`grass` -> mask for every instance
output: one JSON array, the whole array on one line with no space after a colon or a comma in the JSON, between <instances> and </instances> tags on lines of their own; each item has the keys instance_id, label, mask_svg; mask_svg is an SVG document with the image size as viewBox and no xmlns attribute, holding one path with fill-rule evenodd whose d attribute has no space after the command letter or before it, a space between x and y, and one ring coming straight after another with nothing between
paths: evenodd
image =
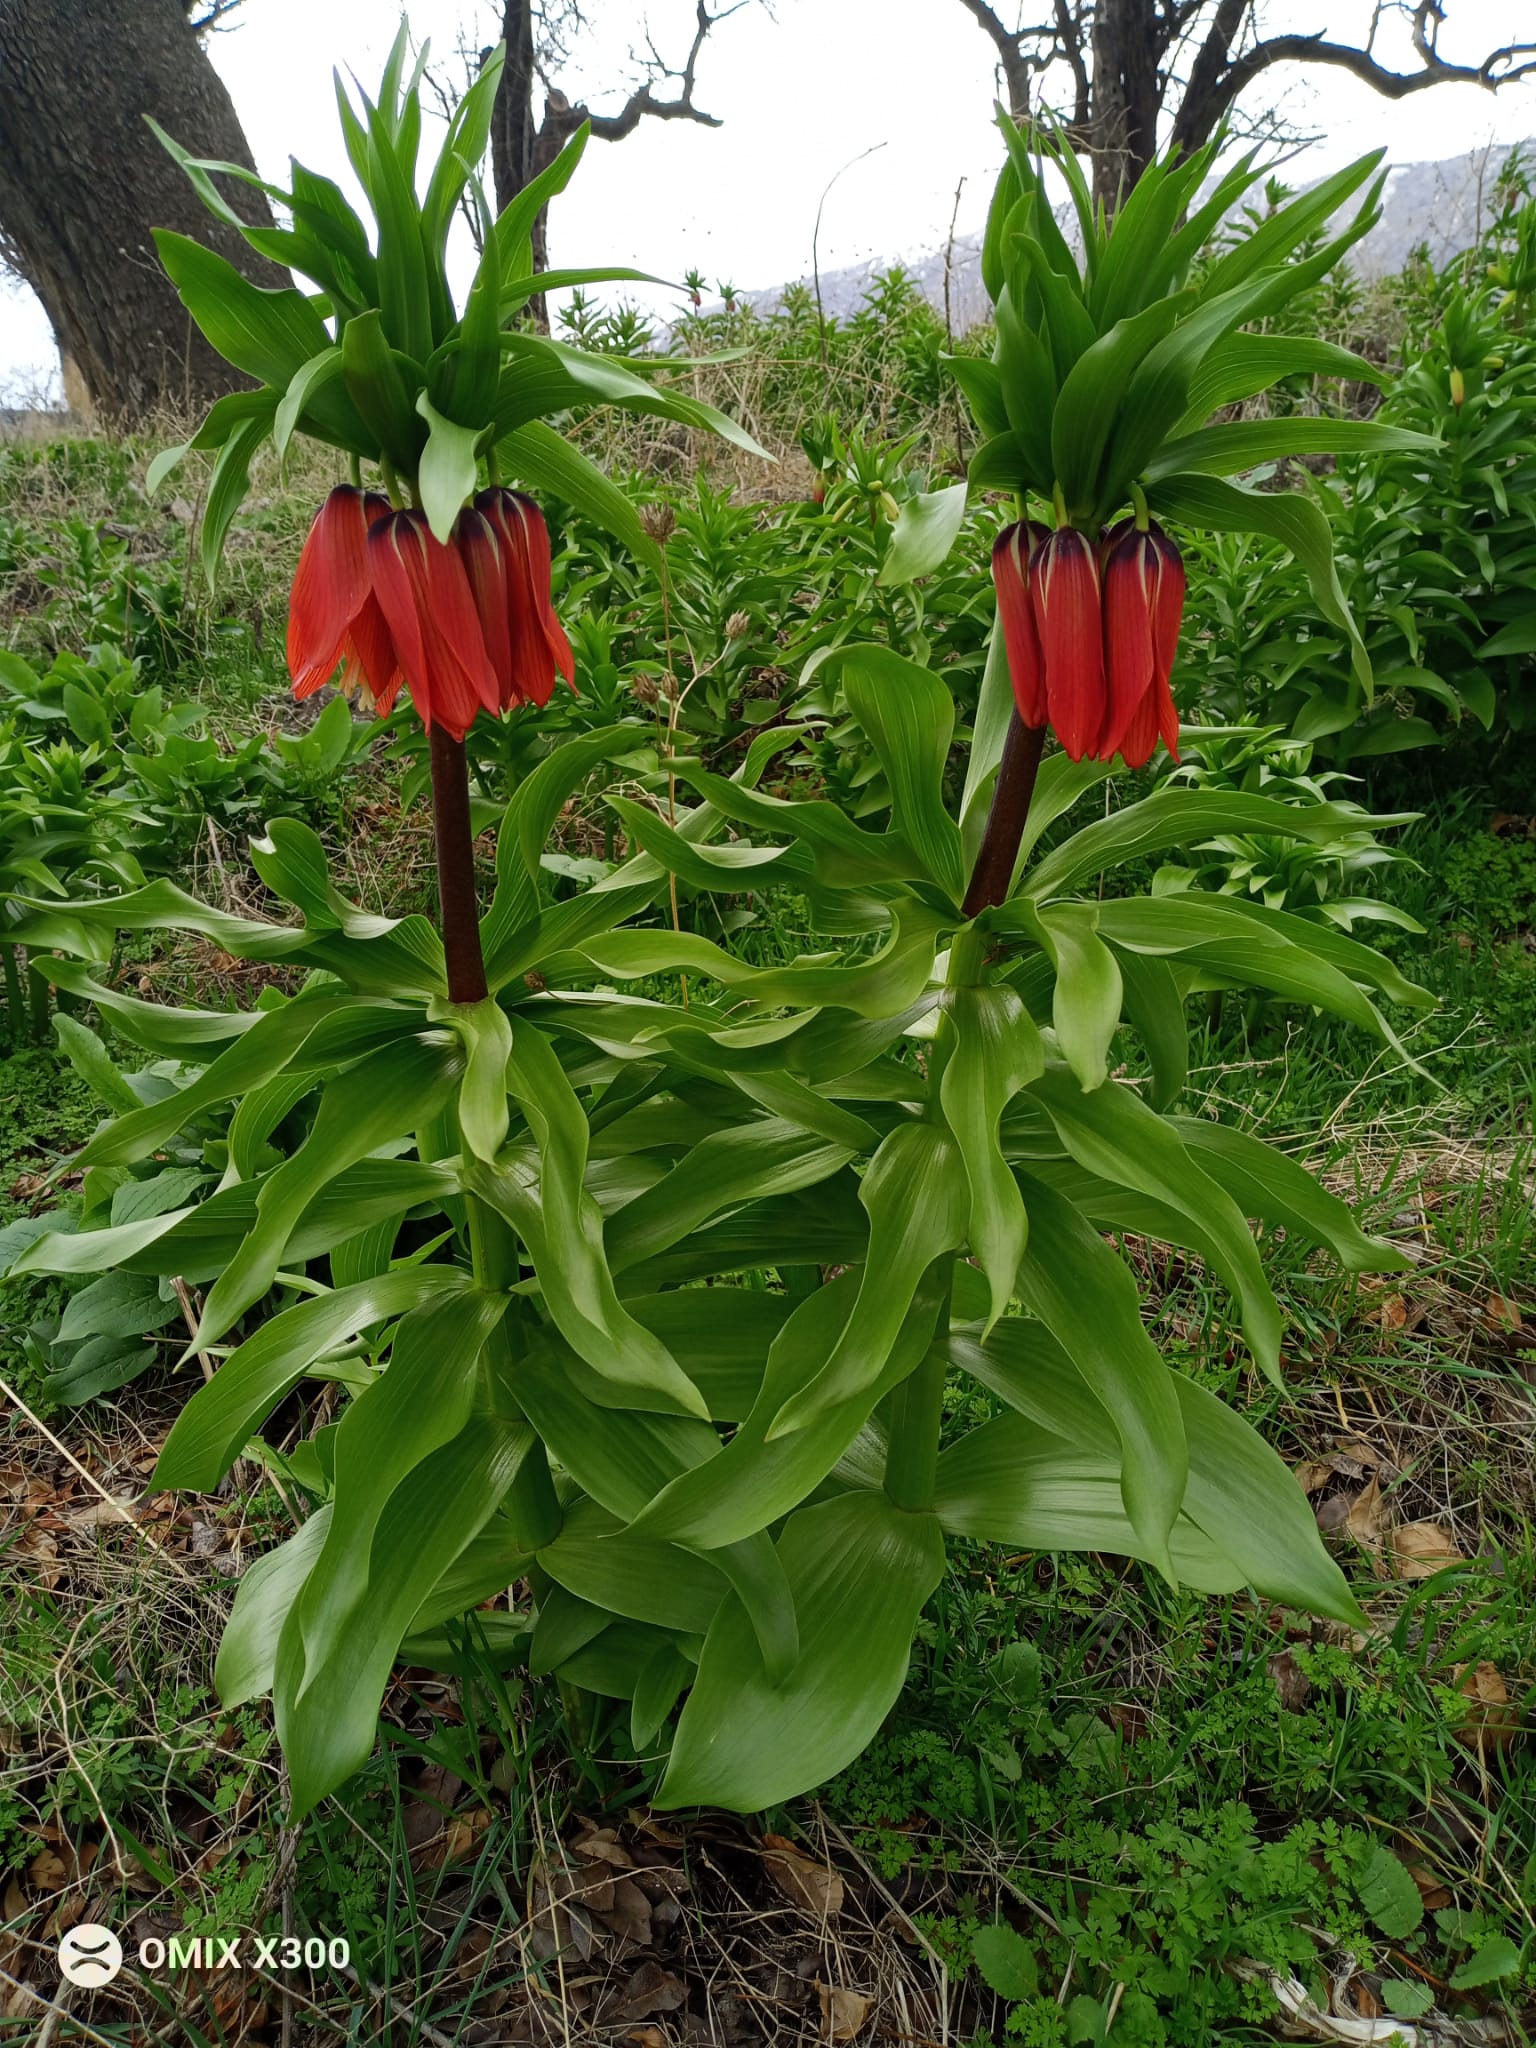
<instances>
[{"instance_id":1,"label":"grass","mask_svg":"<svg viewBox=\"0 0 1536 2048\"><path fill-rule=\"evenodd\" d=\"M1225 1002L1194 1037L1188 1109L1240 1120L1308 1159L1414 1260L1385 1286L1347 1280L1278 1238L1265 1247L1289 1320L1283 1393L1253 1373L1199 1264L1132 1242L1154 1335L1172 1361L1238 1405L1295 1465L1374 1622L1362 1640L1242 1598L1203 1600L1134 1566L959 1547L924 1620L908 1684L881 1738L820 1797L761 1821L840 1873L842 1910L819 1917L766 1858L760 1829L716 1816L657 1824L643 1804L656 1762L627 1754L624 1717L505 1668L482 1643L460 1642L457 1673L400 1673L373 1762L294 1834L285 1831L282 1762L264 1705L222 1710L211 1686L217 1631L241 1571L290 1529L280 1466L196 1501L143 1492L184 1383L162 1370L77 1409L50 1405L26 1331L59 1307L52 1282L8 1289L0 1316L0 1372L37 1420L8 1402L0 1445L0 2040L31 2038L61 1916L91 1915L144 1934L345 1939L348 1963L265 1975L154 1971L51 2017L54 2039L333 2042L535 2040L823 2040L865 2000L908 2039L1157 2048L1273 2038L1277 1979L1408 2014L1425 1992L1462 2017L1497 2009L1521 2041L1536 1917L1536 1767L1517 1728L1536 1678L1535 1307L1530 1106L1536 1074L1536 853L1525 833L1461 791L1428 796L1382 889L1427 927L1385 942L1440 1006L1404 1031L1405 1056L1289 1006ZM11 608L10 630L79 645L106 610L152 584L163 602L136 631L228 737L279 718L276 565L292 558L302 492L266 492L215 604L187 580L183 521L135 500L144 451L65 443L0 482L27 561L127 505L138 524L129 557L98 571L78 551L62 584ZM310 810L370 909L428 905L431 849L400 777L375 751ZM52 1046L0 1058L0 1226L31 1211L98 1116L87 1087ZM235 832L212 828L186 855L190 882L231 909L262 907ZM136 962L154 989L245 1001L251 990L203 946ZM800 950L796 904L760 897L733 943L761 962ZM1396 1570L1388 1521L1438 1531L1440 1568L1417 1580ZM573 820L570 850L600 857L602 833Z\"/></svg>"}]
</instances>

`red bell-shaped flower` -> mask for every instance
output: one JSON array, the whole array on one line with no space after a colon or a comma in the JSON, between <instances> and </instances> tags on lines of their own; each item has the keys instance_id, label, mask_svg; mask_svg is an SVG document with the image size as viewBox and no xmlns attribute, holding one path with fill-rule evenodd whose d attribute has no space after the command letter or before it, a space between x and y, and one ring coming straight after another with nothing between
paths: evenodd
<instances>
[{"instance_id":1,"label":"red bell-shaped flower","mask_svg":"<svg viewBox=\"0 0 1536 2048\"><path fill-rule=\"evenodd\" d=\"M1155 670L1153 617L1162 565L1150 534L1125 521L1108 530L1103 572L1103 613L1107 708L1098 751L1103 760L1122 752L1128 766L1140 767L1149 757L1156 738L1155 715L1147 731L1142 709L1151 706Z\"/></svg>"},{"instance_id":2,"label":"red bell-shaped flower","mask_svg":"<svg viewBox=\"0 0 1536 2048\"><path fill-rule=\"evenodd\" d=\"M480 709L499 710L499 692L465 566L457 548L443 545L432 535L425 514L416 509L390 512L368 529L366 566L403 674L425 728L439 722L454 739L461 741Z\"/></svg>"},{"instance_id":3,"label":"red bell-shaped flower","mask_svg":"<svg viewBox=\"0 0 1536 2048\"><path fill-rule=\"evenodd\" d=\"M551 594L551 552L547 526L539 507L525 495L498 486L479 492L472 509L485 524L473 523L471 578L482 617L495 621L486 636L494 663L500 650L501 600L489 589L492 578L499 578L504 592L507 635L505 666L496 669L503 704L528 700L541 707L548 703L558 670L574 688L574 658L571 645L554 611ZM487 527L497 543L494 559L484 540Z\"/></svg>"},{"instance_id":4,"label":"red bell-shaped flower","mask_svg":"<svg viewBox=\"0 0 1536 2048\"><path fill-rule=\"evenodd\" d=\"M1004 528L993 546L992 569L1012 689L1020 720L1026 727L1039 728L1047 723L1048 712L1045 667L1030 594L1030 566L1032 554L1049 532L1040 522L1019 521Z\"/></svg>"},{"instance_id":5,"label":"red bell-shaped flower","mask_svg":"<svg viewBox=\"0 0 1536 2048\"><path fill-rule=\"evenodd\" d=\"M1100 574L1096 552L1085 536L1071 527L1061 527L1047 535L1031 554L1029 578L1035 623L1044 663L1049 721L1068 756L1076 762L1096 752L1105 717L1105 686Z\"/></svg>"},{"instance_id":6,"label":"red bell-shaped flower","mask_svg":"<svg viewBox=\"0 0 1536 2048\"><path fill-rule=\"evenodd\" d=\"M286 654L296 697L305 698L327 682L344 661L343 686L364 680L382 712L390 709L401 678L389 634L371 588L366 551L367 532L390 510L387 497L345 484L332 490L317 514L300 556L291 592Z\"/></svg>"}]
</instances>

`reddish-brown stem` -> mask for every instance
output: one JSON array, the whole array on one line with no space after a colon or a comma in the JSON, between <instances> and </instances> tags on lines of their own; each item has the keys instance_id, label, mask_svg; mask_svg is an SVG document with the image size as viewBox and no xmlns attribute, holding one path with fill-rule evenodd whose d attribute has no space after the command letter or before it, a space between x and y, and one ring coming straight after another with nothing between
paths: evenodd
<instances>
[{"instance_id":1,"label":"reddish-brown stem","mask_svg":"<svg viewBox=\"0 0 1536 2048\"><path fill-rule=\"evenodd\" d=\"M455 740L438 723L430 731L430 755L442 937L446 959L449 999L457 1004L482 1001L488 993L480 942L467 762L463 741Z\"/></svg>"},{"instance_id":2,"label":"reddish-brown stem","mask_svg":"<svg viewBox=\"0 0 1536 2048\"><path fill-rule=\"evenodd\" d=\"M1011 713L998 771L992 804L963 905L964 916L971 919L983 910L1006 901L1033 795L1047 728L1024 726L1016 709Z\"/></svg>"}]
</instances>

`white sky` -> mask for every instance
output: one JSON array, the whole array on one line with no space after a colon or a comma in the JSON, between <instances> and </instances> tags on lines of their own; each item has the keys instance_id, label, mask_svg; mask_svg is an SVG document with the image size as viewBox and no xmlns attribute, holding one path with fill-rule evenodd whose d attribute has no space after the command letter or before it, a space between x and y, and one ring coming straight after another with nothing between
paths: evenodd
<instances>
[{"instance_id":1,"label":"white sky","mask_svg":"<svg viewBox=\"0 0 1536 2048\"><path fill-rule=\"evenodd\" d=\"M957 0L774 0L773 17L756 1L716 29L701 57L696 98L724 127L647 121L623 144L592 143L575 182L551 215L551 258L563 267L621 262L677 279L689 265L750 290L809 274L816 207L830 179L860 154L826 199L820 243L822 269L941 248L961 177L960 230L980 226L1000 150L990 119L994 79L992 46ZM288 154L350 183L336 122L330 68L340 63L372 87L398 17L388 0L249 0L229 29L211 38L211 55L229 87L260 169L285 183ZM1485 143L1536 136L1536 80L1494 97L1472 86L1443 86L1393 103L1337 70L1291 66L1272 70L1252 103L1281 96L1293 124L1325 135L1285 176L1299 184L1381 144L1396 163L1453 157ZM630 75L628 53L648 29L664 54L685 51L694 13L692 0L588 0L594 26L579 48L566 88L604 110L623 96L600 88ZM47 322L29 292L0 285L0 396L52 376L56 359ZM1533 28L1533 0L1451 0L1441 54L1465 62ZM458 31L489 42L495 11L488 0L414 0L411 22L452 72ZM1354 40L1369 11L1367 0L1268 0L1269 26ZM1406 68L1411 59L1387 29L1381 56ZM631 294L663 311L667 297L637 289Z\"/></svg>"}]
</instances>

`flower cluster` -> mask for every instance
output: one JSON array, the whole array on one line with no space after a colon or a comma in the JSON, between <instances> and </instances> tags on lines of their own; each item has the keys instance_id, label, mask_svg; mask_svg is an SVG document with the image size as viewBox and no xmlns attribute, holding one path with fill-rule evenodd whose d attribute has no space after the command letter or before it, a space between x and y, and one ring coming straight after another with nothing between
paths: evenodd
<instances>
[{"instance_id":1,"label":"flower cluster","mask_svg":"<svg viewBox=\"0 0 1536 2048\"><path fill-rule=\"evenodd\" d=\"M1126 519L1104 530L1097 545L1072 526L1050 530L1036 521L1020 521L1002 530L993 549L993 573L1014 696L1022 723L1036 729L1049 724L1072 760L1123 758L1128 767L1144 766L1160 736L1177 761L1178 721L1169 683L1185 598L1186 580L1180 551L1162 530Z\"/></svg>"},{"instance_id":2,"label":"flower cluster","mask_svg":"<svg viewBox=\"0 0 1536 2048\"><path fill-rule=\"evenodd\" d=\"M532 500L504 488L483 489L460 513L449 545L435 539L421 510L393 508L382 494L344 485L334 489L321 507L300 557L292 589L286 652L296 695L302 699L342 670L342 688L365 684L381 714L391 709L403 680L427 729L436 723L460 741L481 709L496 714L522 702L548 703L557 672L574 682L573 650L552 608L550 543L543 516Z\"/></svg>"}]
</instances>

